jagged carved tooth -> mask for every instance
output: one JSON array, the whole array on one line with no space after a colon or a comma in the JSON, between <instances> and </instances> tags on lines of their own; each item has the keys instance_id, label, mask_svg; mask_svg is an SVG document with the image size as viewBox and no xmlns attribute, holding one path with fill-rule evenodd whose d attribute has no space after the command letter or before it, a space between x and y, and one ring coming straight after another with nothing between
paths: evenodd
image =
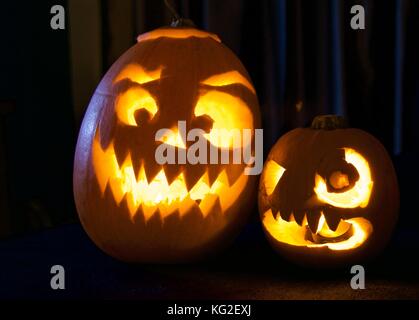
<instances>
[{"instance_id":1,"label":"jagged carved tooth","mask_svg":"<svg viewBox=\"0 0 419 320\"><path fill-rule=\"evenodd\" d=\"M194 206L198 207L198 205L196 201L190 198L189 194L182 202L182 203L179 209L179 213L180 217L181 217L191 210Z\"/></svg>"},{"instance_id":2,"label":"jagged carved tooth","mask_svg":"<svg viewBox=\"0 0 419 320\"><path fill-rule=\"evenodd\" d=\"M162 169L162 167L155 162L153 161L145 161L144 164L144 168L146 176L149 185L152 182L156 176Z\"/></svg>"},{"instance_id":3,"label":"jagged carved tooth","mask_svg":"<svg viewBox=\"0 0 419 320\"><path fill-rule=\"evenodd\" d=\"M162 214L162 213L163 212L159 211L160 216L162 216L163 226L167 232L163 232L159 237L160 238L164 237L168 239L166 240L172 244L176 241L177 232L169 231L170 230L176 230L179 224L180 217L179 208L175 208L173 211L168 214L166 213ZM172 232L172 235L168 234Z\"/></svg>"},{"instance_id":4,"label":"jagged carved tooth","mask_svg":"<svg viewBox=\"0 0 419 320\"><path fill-rule=\"evenodd\" d=\"M271 207L270 211L274 219L277 220L280 218L281 218L280 215L279 211L272 208Z\"/></svg>"},{"instance_id":5,"label":"jagged carved tooth","mask_svg":"<svg viewBox=\"0 0 419 320\"><path fill-rule=\"evenodd\" d=\"M101 148L99 141L95 139L92 145L92 159L95 175L101 191L103 195L104 193L110 178L110 172L114 169L108 169L113 167L117 168L117 163L116 159L113 154L113 147L112 150L112 154L108 153Z\"/></svg>"},{"instance_id":6,"label":"jagged carved tooth","mask_svg":"<svg viewBox=\"0 0 419 320\"><path fill-rule=\"evenodd\" d=\"M140 177L140 172L143 168L144 170L143 164L143 160L140 158L131 156L132 165L135 176L137 179L138 180L139 175Z\"/></svg>"},{"instance_id":7,"label":"jagged carved tooth","mask_svg":"<svg viewBox=\"0 0 419 320\"><path fill-rule=\"evenodd\" d=\"M309 232L305 232L304 237L304 239L305 241L314 242L313 235L313 233Z\"/></svg>"},{"instance_id":8,"label":"jagged carved tooth","mask_svg":"<svg viewBox=\"0 0 419 320\"><path fill-rule=\"evenodd\" d=\"M330 230L335 231L336 231L341 219L338 213L333 210L332 208L326 208L324 211L326 222Z\"/></svg>"},{"instance_id":9,"label":"jagged carved tooth","mask_svg":"<svg viewBox=\"0 0 419 320\"><path fill-rule=\"evenodd\" d=\"M127 199L126 200L127 196L125 195L124 195L121 200L121 201L118 205L121 211L122 212L126 213L127 216L131 216L131 213L129 209Z\"/></svg>"},{"instance_id":10,"label":"jagged carved tooth","mask_svg":"<svg viewBox=\"0 0 419 320\"><path fill-rule=\"evenodd\" d=\"M219 200L223 211L227 210L235 201L241 192L240 184L232 185L234 186L229 186L228 178L227 175L226 170L222 171L217 179L212 186L211 191L219 196Z\"/></svg>"},{"instance_id":11,"label":"jagged carved tooth","mask_svg":"<svg viewBox=\"0 0 419 320\"><path fill-rule=\"evenodd\" d=\"M157 229L161 229L164 223L164 221L162 217L158 208L156 206L153 214L147 219L146 220L146 224L148 228L153 229L153 228ZM154 236L156 237L158 233L157 232ZM151 243L153 240L154 239L150 239Z\"/></svg>"},{"instance_id":12,"label":"jagged carved tooth","mask_svg":"<svg viewBox=\"0 0 419 320\"><path fill-rule=\"evenodd\" d=\"M272 197L269 202L272 209L272 210L277 212L278 210L281 214L281 216L285 221L288 218L291 212L291 209L285 206L281 205L280 200L279 202L279 197Z\"/></svg>"},{"instance_id":13,"label":"jagged carved tooth","mask_svg":"<svg viewBox=\"0 0 419 320\"><path fill-rule=\"evenodd\" d=\"M121 199L116 199L113 193L112 188L110 184L107 184L103 193L103 198L105 203L111 202L110 203L114 202L117 205L115 206L119 206L121 201L123 197L122 195Z\"/></svg>"},{"instance_id":14,"label":"jagged carved tooth","mask_svg":"<svg viewBox=\"0 0 419 320\"><path fill-rule=\"evenodd\" d=\"M140 204L135 204L137 203L132 202L131 194L127 193L128 194L125 194L121 201L119 205L120 210L133 222L137 218L137 214L139 213Z\"/></svg>"},{"instance_id":15,"label":"jagged carved tooth","mask_svg":"<svg viewBox=\"0 0 419 320\"><path fill-rule=\"evenodd\" d=\"M142 225L144 226L146 222L144 214L142 209L142 205L140 204L137 211L135 216L132 218L132 222L139 226Z\"/></svg>"},{"instance_id":16,"label":"jagged carved tooth","mask_svg":"<svg viewBox=\"0 0 419 320\"><path fill-rule=\"evenodd\" d=\"M201 164L197 164L192 167L186 168L183 172L184 177L187 189L189 191L192 189L205 173L206 171L206 166Z\"/></svg>"},{"instance_id":17,"label":"jagged carved tooth","mask_svg":"<svg viewBox=\"0 0 419 320\"><path fill-rule=\"evenodd\" d=\"M307 221L310 229L312 233L316 233L317 231L318 226L321 214L321 213L319 209L311 209L307 214Z\"/></svg>"},{"instance_id":18,"label":"jagged carved tooth","mask_svg":"<svg viewBox=\"0 0 419 320\"><path fill-rule=\"evenodd\" d=\"M116 203L120 204L122 201L125 195L125 192L122 187L121 182L120 180L112 177L112 178L109 179L107 186L111 192L114 198Z\"/></svg>"},{"instance_id":19,"label":"jagged carved tooth","mask_svg":"<svg viewBox=\"0 0 419 320\"><path fill-rule=\"evenodd\" d=\"M136 175L137 182L137 186L138 184L141 188L141 192L143 193L148 191L147 190L146 188L148 187L147 174L146 176L144 165L141 165L137 177Z\"/></svg>"},{"instance_id":20,"label":"jagged carved tooth","mask_svg":"<svg viewBox=\"0 0 419 320\"><path fill-rule=\"evenodd\" d=\"M129 211L131 220L133 220L133 219L137 213L140 206L140 204L133 193L130 192L126 194L124 198L127 205L128 211Z\"/></svg>"},{"instance_id":21,"label":"jagged carved tooth","mask_svg":"<svg viewBox=\"0 0 419 320\"><path fill-rule=\"evenodd\" d=\"M324 213L323 211L320 211L320 217L319 219L317 228L315 232L317 235L324 227L328 228Z\"/></svg>"},{"instance_id":22,"label":"jagged carved tooth","mask_svg":"<svg viewBox=\"0 0 419 320\"><path fill-rule=\"evenodd\" d=\"M202 213L198 205L198 204L195 203L194 205L189 208L189 210L182 215L181 214L180 218L182 222L187 224L187 220L191 219L192 220L199 219L197 220L202 219Z\"/></svg>"},{"instance_id":23,"label":"jagged carved tooth","mask_svg":"<svg viewBox=\"0 0 419 320\"><path fill-rule=\"evenodd\" d=\"M294 215L294 214L292 211L290 215L289 214L288 222L296 222Z\"/></svg>"},{"instance_id":24,"label":"jagged carved tooth","mask_svg":"<svg viewBox=\"0 0 419 320\"><path fill-rule=\"evenodd\" d=\"M143 202L142 206L141 204L142 210L145 220L146 223L152 218L157 210L157 206L151 206L145 205Z\"/></svg>"},{"instance_id":25,"label":"jagged carved tooth","mask_svg":"<svg viewBox=\"0 0 419 320\"><path fill-rule=\"evenodd\" d=\"M300 224L304 227L306 227L308 224L307 213L304 213L303 218L302 224Z\"/></svg>"},{"instance_id":26,"label":"jagged carved tooth","mask_svg":"<svg viewBox=\"0 0 419 320\"><path fill-rule=\"evenodd\" d=\"M208 175L209 174L205 173L204 174L192 188L188 191L188 195L199 204L205 195L210 192L210 189L208 181ZM186 188L186 183L185 186Z\"/></svg>"},{"instance_id":27,"label":"jagged carved tooth","mask_svg":"<svg viewBox=\"0 0 419 320\"><path fill-rule=\"evenodd\" d=\"M214 204L211 209L211 216L208 215L208 213L205 217L205 218L212 219L214 218L219 221L219 219L222 215L223 217L223 211L224 213L219 197L217 197L217 198L214 203Z\"/></svg>"},{"instance_id":28,"label":"jagged carved tooth","mask_svg":"<svg viewBox=\"0 0 419 320\"><path fill-rule=\"evenodd\" d=\"M231 165L225 168L225 170L227 174L229 185L231 186L237 181L240 176L244 174L244 166L241 164L231 164Z\"/></svg>"},{"instance_id":29,"label":"jagged carved tooth","mask_svg":"<svg viewBox=\"0 0 419 320\"><path fill-rule=\"evenodd\" d=\"M158 208L160 215L164 221L168 216L169 216L174 213L175 213L179 206L179 202L175 201L172 202L168 204L164 202L160 203L159 202Z\"/></svg>"},{"instance_id":30,"label":"jagged carved tooth","mask_svg":"<svg viewBox=\"0 0 419 320\"><path fill-rule=\"evenodd\" d=\"M214 182L213 184L220 184L226 187L227 189L229 186L228 177L226 171L227 170L222 170L224 171L221 171L217 178Z\"/></svg>"},{"instance_id":31,"label":"jagged carved tooth","mask_svg":"<svg viewBox=\"0 0 419 320\"><path fill-rule=\"evenodd\" d=\"M282 208L278 210L279 213L282 219L288 222L289 220L290 222L290 217L292 214L291 210L287 210L286 208Z\"/></svg>"},{"instance_id":32,"label":"jagged carved tooth","mask_svg":"<svg viewBox=\"0 0 419 320\"><path fill-rule=\"evenodd\" d=\"M217 201L219 204L218 196L214 194L207 194L204 199L200 202L199 207L204 218L205 217L206 217L212 209L216 203Z\"/></svg>"},{"instance_id":33,"label":"jagged carved tooth","mask_svg":"<svg viewBox=\"0 0 419 320\"><path fill-rule=\"evenodd\" d=\"M133 178L136 182L136 175L135 175L133 167L130 153L128 153L124 161L120 167L120 171L124 176L128 175L127 179L128 178L130 179Z\"/></svg>"},{"instance_id":34,"label":"jagged carved tooth","mask_svg":"<svg viewBox=\"0 0 419 320\"><path fill-rule=\"evenodd\" d=\"M182 173L183 169L183 167L177 164L173 165L167 164L164 168L165 175L169 185Z\"/></svg>"},{"instance_id":35,"label":"jagged carved tooth","mask_svg":"<svg viewBox=\"0 0 419 320\"><path fill-rule=\"evenodd\" d=\"M300 226L304 226L304 222L305 212L303 209L296 209L298 210L294 210L294 216L295 220Z\"/></svg>"},{"instance_id":36,"label":"jagged carved tooth","mask_svg":"<svg viewBox=\"0 0 419 320\"><path fill-rule=\"evenodd\" d=\"M225 169L226 165L219 164L221 165L208 165L207 169L208 175L209 183L210 187L218 177L221 172Z\"/></svg>"},{"instance_id":37,"label":"jagged carved tooth","mask_svg":"<svg viewBox=\"0 0 419 320\"><path fill-rule=\"evenodd\" d=\"M120 143L122 144L114 144L114 151L115 155L119 168L123 168L122 167L128 156L130 156L129 152L129 148L124 144Z\"/></svg>"}]
</instances>

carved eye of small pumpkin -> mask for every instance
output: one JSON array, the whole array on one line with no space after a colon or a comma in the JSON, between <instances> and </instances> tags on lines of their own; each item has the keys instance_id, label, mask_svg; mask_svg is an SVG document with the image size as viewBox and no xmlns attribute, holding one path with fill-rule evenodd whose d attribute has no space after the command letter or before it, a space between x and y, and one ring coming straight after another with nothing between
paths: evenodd
<instances>
[{"instance_id":1,"label":"carved eye of small pumpkin","mask_svg":"<svg viewBox=\"0 0 419 320\"><path fill-rule=\"evenodd\" d=\"M272 194L274 191L281 178L286 170L285 168L284 168L275 161L274 160L270 160L266 163L264 172L262 178L263 184L264 182L266 192L268 196Z\"/></svg>"},{"instance_id":2,"label":"carved eye of small pumpkin","mask_svg":"<svg viewBox=\"0 0 419 320\"><path fill-rule=\"evenodd\" d=\"M315 177L315 186L314 190L318 198L324 202L333 206L341 208L355 208L359 206L362 208L367 207L372 190L373 184L370 167L366 159L359 153L355 150L350 148L344 148L345 152L345 161L353 165L359 174L358 180L354 183L352 187L347 188L351 184L348 175L343 173L340 171L334 171L328 179L329 184L337 191L335 192L330 192L327 187L327 181L317 173ZM339 192L341 190L344 192Z\"/></svg>"}]
</instances>

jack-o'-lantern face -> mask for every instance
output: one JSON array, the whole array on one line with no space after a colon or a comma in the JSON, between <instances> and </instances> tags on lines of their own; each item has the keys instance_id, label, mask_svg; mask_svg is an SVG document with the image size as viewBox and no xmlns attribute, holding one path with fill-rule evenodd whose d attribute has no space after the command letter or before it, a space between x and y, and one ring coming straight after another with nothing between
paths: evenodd
<instances>
[{"instance_id":1,"label":"jack-o'-lantern face","mask_svg":"<svg viewBox=\"0 0 419 320\"><path fill-rule=\"evenodd\" d=\"M178 210L181 216L189 211L192 206L196 206L205 218L210 213L215 201L219 200L220 210L224 213L233 205L246 185L248 177L242 174L245 166L220 166L216 164L196 164L192 167L182 164L169 163L164 167L157 164L155 160L156 146L163 144L172 146L176 155L179 148L186 153L191 143L180 134L179 121L185 121L184 130L199 128L206 132L203 136L213 148L220 148L229 150L233 148L233 136L228 135L234 129L253 129L253 116L251 110L243 100L228 90L218 91L220 87L235 85L242 86L254 92L250 83L237 71L214 75L199 82L194 94L189 93L189 99L196 95L193 101L182 101L183 109L171 100L162 103L161 89L167 81L172 87L182 80L183 74L178 77L162 75L162 68L147 72L137 64L130 64L118 74L113 85L122 87L115 99L113 118L115 131L111 141L105 149L101 147L100 130L97 130L93 144L92 155L93 167L103 194L108 184L117 203L126 200L132 218L136 215L141 207L145 220L150 219L158 209L162 219ZM169 128L160 141L154 142L156 132L162 128ZM220 129L224 129L227 134L223 136L215 133ZM104 126L110 125L104 121L99 125ZM175 116L172 109L177 110Z\"/></svg>"},{"instance_id":2,"label":"jack-o'-lantern face","mask_svg":"<svg viewBox=\"0 0 419 320\"><path fill-rule=\"evenodd\" d=\"M262 220L266 233L276 249L295 261L305 264L321 266L332 266L346 263L370 256L386 242L393 227L397 216L398 199L397 184L391 162L382 146L373 138L360 130L335 128L331 130L312 128L294 130L282 137L273 148L266 162L260 183L259 204ZM318 117L313 126L317 127L316 122L324 121L330 117Z\"/></svg>"},{"instance_id":3,"label":"jack-o'-lantern face","mask_svg":"<svg viewBox=\"0 0 419 320\"><path fill-rule=\"evenodd\" d=\"M243 223L244 213L243 197L251 192L254 178L244 174L245 163L232 164L232 160L222 162L221 158L226 155L231 159L236 148L245 148L244 144L236 144L234 132L258 128L260 122L256 95L245 69L233 54L221 44L216 36L194 29L180 29L165 28L138 37L138 44L128 51L114 64L97 89L87 112L78 142L75 170L75 193L79 214L85 228L94 241L103 249L112 255L128 261L179 261L203 254L209 249L217 247L226 237L229 229L236 230ZM155 157L160 147L165 149L164 155L176 155L174 160L160 165ZM194 146L198 138L206 142L207 150L198 149ZM194 139L188 135L194 129L201 129L203 134ZM190 163L189 153L198 154L199 162ZM210 158L211 150L216 152L218 159ZM90 156L78 150L90 150ZM83 198L91 203L85 206ZM246 143L252 143L253 136Z\"/></svg>"}]
</instances>

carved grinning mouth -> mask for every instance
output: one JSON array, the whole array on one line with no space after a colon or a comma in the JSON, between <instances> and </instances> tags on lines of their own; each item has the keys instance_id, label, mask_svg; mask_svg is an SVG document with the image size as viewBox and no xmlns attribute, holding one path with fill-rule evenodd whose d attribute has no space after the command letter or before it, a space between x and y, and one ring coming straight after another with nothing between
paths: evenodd
<instances>
[{"instance_id":1,"label":"carved grinning mouth","mask_svg":"<svg viewBox=\"0 0 419 320\"><path fill-rule=\"evenodd\" d=\"M305 214L299 222L296 221L293 214L290 215L288 221L282 218L280 214L277 215L277 219L275 219L271 209L268 209L263 216L263 223L265 227L269 232L277 241L296 246L305 246L311 248L327 247L332 250L344 250L353 249L363 244L371 233L373 229L372 225L367 219L359 217L344 220L340 219L339 223L332 229L327 222L326 216L322 211L318 220L312 218L312 216Z\"/></svg>"},{"instance_id":2,"label":"carved grinning mouth","mask_svg":"<svg viewBox=\"0 0 419 320\"><path fill-rule=\"evenodd\" d=\"M327 247L332 250L344 250L353 249L363 244L372 232L373 228L371 223L367 219L360 217L356 217L344 220L339 218L332 208L343 208L348 209L360 207L365 208L368 204L373 186L369 164L363 156L351 148L344 148L346 162L352 164L360 175L352 187L340 193L328 191L325 180L320 175L316 174L314 192L316 201L325 205L303 211L297 209L297 214L286 214L271 204L272 209L265 210L263 217L263 225L277 241L297 246L304 246L312 248ZM282 177L286 170L273 160L268 160L262 179L267 196L272 197ZM341 173L337 170L338 176L343 177Z\"/></svg>"},{"instance_id":3,"label":"carved grinning mouth","mask_svg":"<svg viewBox=\"0 0 419 320\"><path fill-rule=\"evenodd\" d=\"M130 154L126 158L122 165L119 165L112 142L104 151L99 141L98 133L93 140L92 153L93 167L103 196L108 185L118 206L125 200L132 218L141 211L146 220L150 219L157 210L163 218L177 212L182 216L195 207L199 209L204 218L209 214L214 206L218 203L223 213L237 200L247 183L248 177L243 174L234 182L230 185L226 170L222 170L212 184L209 183L208 172L205 172L188 191L183 174L181 172L169 185L163 167L150 182L147 178L147 174L142 165L137 177L134 171Z\"/></svg>"}]
</instances>

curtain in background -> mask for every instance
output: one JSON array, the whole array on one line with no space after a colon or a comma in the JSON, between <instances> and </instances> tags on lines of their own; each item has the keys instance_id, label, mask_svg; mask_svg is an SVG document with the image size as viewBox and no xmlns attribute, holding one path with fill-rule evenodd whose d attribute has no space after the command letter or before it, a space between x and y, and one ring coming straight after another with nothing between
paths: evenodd
<instances>
[{"instance_id":1,"label":"curtain in background","mask_svg":"<svg viewBox=\"0 0 419 320\"><path fill-rule=\"evenodd\" d=\"M75 139L74 111L72 103L68 30L52 30L50 26L50 10L53 5L60 4L66 7L68 2L61 0L46 0L42 1L0 1L0 132L0 238L6 236L52 226L75 220L72 192L72 167Z\"/></svg>"},{"instance_id":2,"label":"curtain in background","mask_svg":"<svg viewBox=\"0 0 419 320\"><path fill-rule=\"evenodd\" d=\"M289 0L247 1L237 0L182 0L171 2L182 16L192 19L197 26L215 33L239 56L251 75L259 96L265 132L265 152L281 134L297 126L307 125L315 115L327 113L341 114L347 117L351 126L365 129L378 137L393 154L412 150L417 146L418 134L415 125L419 110L419 90L418 45L417 36L419 16L419 2L408 0L380 1L376 0L321 0L317 1ZM163 1L133 0L103 0L99 5L102 15L100 23L101 29L102 72L106 71L113 62L129 47L133 45L136 35L170 23L171 17ZM351 30L351 6L361 3L366 13L366 30Z\"/></svg>"}]
</instances>

